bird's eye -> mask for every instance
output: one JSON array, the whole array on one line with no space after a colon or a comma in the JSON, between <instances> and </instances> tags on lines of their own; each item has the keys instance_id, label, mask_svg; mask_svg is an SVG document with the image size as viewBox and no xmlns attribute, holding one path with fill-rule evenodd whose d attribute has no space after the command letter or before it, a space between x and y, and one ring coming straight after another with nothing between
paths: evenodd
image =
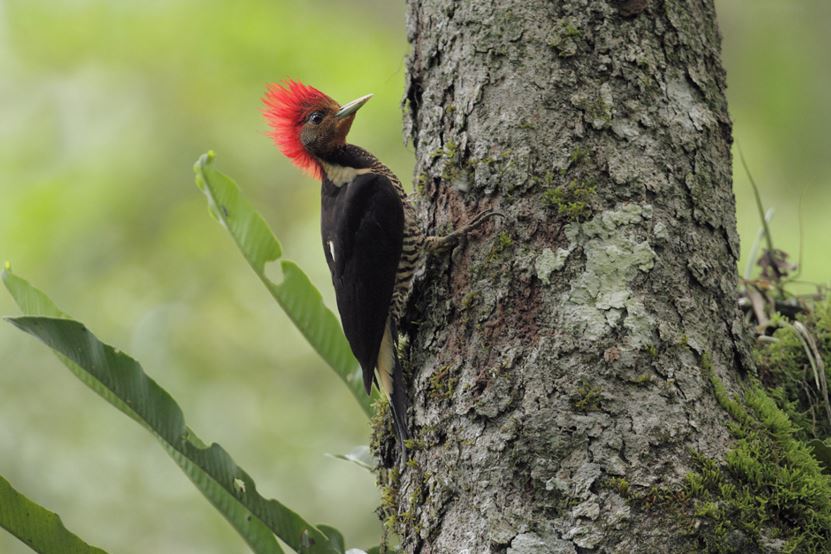
<instances>
[{"instance_id":1,"label":"bird's eye","mask_svg":"<svg viewBox=\"0 0 831 554\"><path fill-rule=\"evenodd\" d=\"M313 123L311 124L317 125L321 123L324 117L322 112L316 111L311 114L308 119L308 122Z\"/></svg>"}]
</instances>

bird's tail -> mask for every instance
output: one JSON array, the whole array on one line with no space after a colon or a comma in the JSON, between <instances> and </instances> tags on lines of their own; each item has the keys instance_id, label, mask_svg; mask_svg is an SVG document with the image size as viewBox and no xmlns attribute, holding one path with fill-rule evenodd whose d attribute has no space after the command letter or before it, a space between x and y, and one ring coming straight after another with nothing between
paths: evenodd
<instances>
[{"instance_id":1,"label":"bird's tail","mask_svg":"<svg viewBox=\"0 0 831 554\"><path fill-rule=\"evenodd\" d=\"M392 385L389 395L390 405L393 418L394 428L403 457L406 459L407 455L406 442L410 437L406 419L409 402L404 377L403 370L400 363L396 346L397 340L397 331L395 323L391 321L389 325L389 330L392 341L393 358Z\"/></svg>"}]
</instances>

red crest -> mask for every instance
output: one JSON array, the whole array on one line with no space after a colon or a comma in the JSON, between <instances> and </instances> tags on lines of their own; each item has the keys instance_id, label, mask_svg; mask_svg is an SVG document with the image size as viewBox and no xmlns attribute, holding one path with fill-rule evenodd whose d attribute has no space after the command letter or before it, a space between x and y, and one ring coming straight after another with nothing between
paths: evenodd
<instances>
[{"instance_id":1,"label":"red crest","mask_svg":"<svg viewBox=\"0 0 831 554\"><path fill-rule=\"evenodd\" d=\"M319 163L304 147L300 139L300 131L308 117L315 110L338 105L335 101L317 89L292 80L287 80L280 84L274 83L270 84L262 100L265 105L263 114L268 124L272 129L269 134L280 151L296 165L316 178L320 179L322 172Z\"/></svg>"}]
</instances>

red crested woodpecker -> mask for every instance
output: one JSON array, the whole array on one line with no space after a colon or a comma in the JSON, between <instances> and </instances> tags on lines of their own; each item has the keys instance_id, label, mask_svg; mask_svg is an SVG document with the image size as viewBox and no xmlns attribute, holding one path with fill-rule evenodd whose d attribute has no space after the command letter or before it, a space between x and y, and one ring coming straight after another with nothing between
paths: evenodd
<instances>
[{"instance_id":1,"label":"red crested woodpecker","mask_svg":"<svg viewBox=\"0 0 831 554\"><path fill-rule=\"evenodd\" d=\"M392 171L366 150L345 141L356 113L373 95L366 95L342 106L315 88L291 80L283 83L270 85L264 98L264 115L272 130L270 135L281 152L300 168L320 180L322 201L321 228L324 254L331 273L343 329L353 352L362 367L365 390L369 395L373 381L389 396L397 436L402 449L410 435L406 421L408 401L402 370L397 355L397 328L411 290L414 274L423 262L427 250L439 249L478 225L494 212L481 213L468 226L445 237L425 237L399 180Z\"/></svg>"}]
</instances>

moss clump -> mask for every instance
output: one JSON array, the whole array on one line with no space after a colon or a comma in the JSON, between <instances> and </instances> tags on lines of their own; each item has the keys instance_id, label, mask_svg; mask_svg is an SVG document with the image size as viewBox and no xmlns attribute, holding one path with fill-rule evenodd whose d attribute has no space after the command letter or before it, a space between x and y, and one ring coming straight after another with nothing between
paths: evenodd
<instances>
[{"instance_id":1,"label":"moss clump","mask_svg":"<svg viewBox=\"0 0 831 554\"><path fill-rule=\"evenodd\" d=\"M452 375L451 370L453 369L451 365L444 365L439 368L430 376L428 394L431 398L441 400L447 400L452 398L459 380L458 375Z\"/></svg>"},{"instance_id":2,"label":"moss clump","mask_svg":"<svg viewBox=\"0 0 831 554\"><path fill-rule=\"evenodd\" d=\"M372 430L372 434L370 447L374 451L379 451L390 436L393 436L393 431L391 423L391 416L388 401L384 398L380 396L373 404L373 414L370 419L370 426Z\"/></svg>"},{"instance_id":3,"label":"moss clump","mask_svg":"<svg viewBox=\"0 0 831 554\"><path fill-rule=\"evenodd\" d=\"M797 436L804 440L828 441L831 436L831 416L827 402L828 388L827 382L831 379L831 299L814 305L813 310L799 316L797 321L791 322L778 315L773 318L772 324L778 327L771 338L756 349L755 356L760 378L781 410L785 412L797 428Z\"/></svg>"},{"instance_id":4,"label":"moss clump","mask_svg":"<svg viewBox=\"0 0 831 554\"><path fill-rule=\"evenodd\" d=\"M472 318L475 317L473 309L477 303L481 303L482 299L482 295L480 291L472 290L466 293L459 304L459 309L461 313L461 316L459 320L462 326L466 326L470 323Z\"/></svg>"},{"instance_id":5,"label":"moss clump","mask_svg":"<svg viewBox=\"0 0 831 554\"><path fill-rule=\"evenodd\" d=\"M562 32L563 36L571 38L580 37L580 32L572 21L567 21L563 27L563 31Z\"/></svg>"},{"instance_id":6,"label":"moss clump","mask_svg":"<svg viewBox=\"0 0 831 554\"><path fill-rule=\"evenodd\" d=\"M497 247L501 250L505 250L509 248L509 247L513 245L513 240L507 232L503 231L498 234L497 240Z\"/></svg>"},{"instance_id":7,"label":"moss clump","mask_svg":"<svg viewBox=\"0 0 831 554\"><path fill-rule=\"evenodd\" d=\"M571 180L564 185L546 190L542 195L543 204L547 207L555 209L559 215L566 217L569 221L581 221L587 219L592 213L590 202L596 192L596 184L592 182L584 182L576 180Z\"/></svg>"},{"instance_id":8,"label":"moss clump","mask_svg":"<svg viewBox=\"0 0 831 554\"><path fill-rule=\"evenodd\" d=\"M460 305L462 310L465 311L469 310L476 302L480 300L482 295L479 291L473 290L468 291L462 299Z\"/></svg>"},{"instance_id":9,"label":"moss clump","mask_svg":"<svg viewBox=\"0 0 831 554\"><path fill-rule=\"evenodd\" d=\"M797 428L758 383L752 386L741 402L730 396L720 381L710 371L710 378L717 400L733 419L727 426L738 441L727 454L723 464L697 454L693 456L695 471L686 477L685 492L692 505L691 515L703 523L693 532L699 546L709 552L736 552L763 549L765 541L781 541L783 552L825 552L831 541L831 477L823 474L819 464L806 444L795 437Z\"/></svg>"},{"instance_id":10,"label":"moss clump","mask_svg":"<svg viewBox=\"0 0 831 554\"><path fill-rule=\"evenodd\" d=\"M426 448L426 444L424 440L416 438L412 438L404 441L405 448L409 451L413 451L422 450Z\"/></svg>"},{"instance_id":11,"label":"moss clump","mask_svg":"<svg viewBox=\"0 0 831 554\"><path fill-rule=\"evenodd\" d=\"M425 490L424 481L430 473L428 473L414 481L408 499L408 509L400 514L400 520L404 523L413 523L415 520L416 514L419 508L423 504L425 497ZM418 534L418 528L414 531Z\"/></svg>"},{"instance_id":12,"label":"moss clump","mask_svg":"<svg viewBox=\"0 0 831 554\"><path fill-rule=\"evenodd\" d=\"M608 484L611 489L616 491L620 496L625 497L629 496L630 487L630 483L625 478L621 477L613 477L608 480Z\"/></svg>"},{"instance_id":13,"label":"moss clump","mask_svg":"<svg viewBox=\"0 0 831 554\"><path fill-rule=\"evenodd\" d=\"M440 177L443 182L449 183L464 180L463 175L463 168L460 162L458 144L452 139L446 142L444 147L431 152L428 156L431 161L442 160L442 168Z\"/></svg>"},{"instance_id":14,"label":"moss clump","mask_svg":"<svg viewBox=\"0 0 831 554\"><path fill-rule=\"evenodd\" d=\"M709 375L713 370L713 366L712 357L709 352L704 351L701 355L699 362L700 367Z\"/></svg>"},{"instance_id":15,"label":"moss clump","mask_svg":"<svg viewBox=\"0 0 831 554\"><path fill-rule=\"evenodd\" d=\"M514 243L514 242L510 235L507 231L501 231L497 236L489 253L486 258L486 262L490 263L497 260L510 250Z\"/></svg>"},{"instance_id":16,"label":"moss clump","mask_svg":"<svg viewBox=\"0 0 831 554\"><path fill-rule=\"evenodd\" d=\"M579 165L583 161L588 158L589 152L586 148L578 146L570 153L569 159L569 168Z\"/></svg>"},{"instance_id":17,"label":"moss clump","mask_svg":"<svg viewBox=\"0 0 831 554\"><path fill-rule=\"evenodd\" d=\"M512 150L511 148L506 148L495 156L486 156L479 158L472 156L469 157L466 162L466 166L471 169L474 169L478 167L484 167L492 170L496 166L502 164L509 164L511 160Z\"/></svg>"},{"instance_id":18,"label":"moss clump","mask_svg":"<svg viewBox=\"0 0 831 554\"><path fill-rule=\"evenodd\" d=\"M582 380L578 386L576 393L571 399L571 403L575 410L585 413L599 410L602 390L598 387L584 380Z\"/></svg>"},{"instance_id":19,"label":"moss clump","mask_svg":"<svg viewBox=\"0 0 831 554\"><path fill-rule=\"evenodd\" d=\"M548 46L556 50L560 57L567 58L575 55L577 51L577 45L576 40L580 38L581 32L571 20L562 21L558 28L550 35L547 41Z\"/></svg>"},{"instance_id":20,"label":"moss clump","mask_svg":"<svg viewBox=\"0 0 831 554\"><path fill-rule=\"evenodd\" d=\"M394 467L388 470L381 470L378 475L378 483L380 490L380 499L379 514L387 530L393 531L398 522L398 495L400 488L400 474L398 469Z\"/></svg>"},{"instance_id":21,"label":"moss clump","mask_svg":"<svg viewBox=\"0 0 831 554\"><path fill-rule=\"evenodd\" d=\"M641 373L635 377L632 381L636 385L644 387L652 383L652 377L650 373Z\"/></svg>"},{"instance_id":22,"label":"moss clump","mask_svg":"<svg viewBox=\"0 0 831 554\"><path fill-rule=\"evenodd\" d=\"M444 157L448 160L453 161L457 161L458 151L458 146L456 142L451 139L445 145L443 153Z\"/></svg>"}]
</instances>

